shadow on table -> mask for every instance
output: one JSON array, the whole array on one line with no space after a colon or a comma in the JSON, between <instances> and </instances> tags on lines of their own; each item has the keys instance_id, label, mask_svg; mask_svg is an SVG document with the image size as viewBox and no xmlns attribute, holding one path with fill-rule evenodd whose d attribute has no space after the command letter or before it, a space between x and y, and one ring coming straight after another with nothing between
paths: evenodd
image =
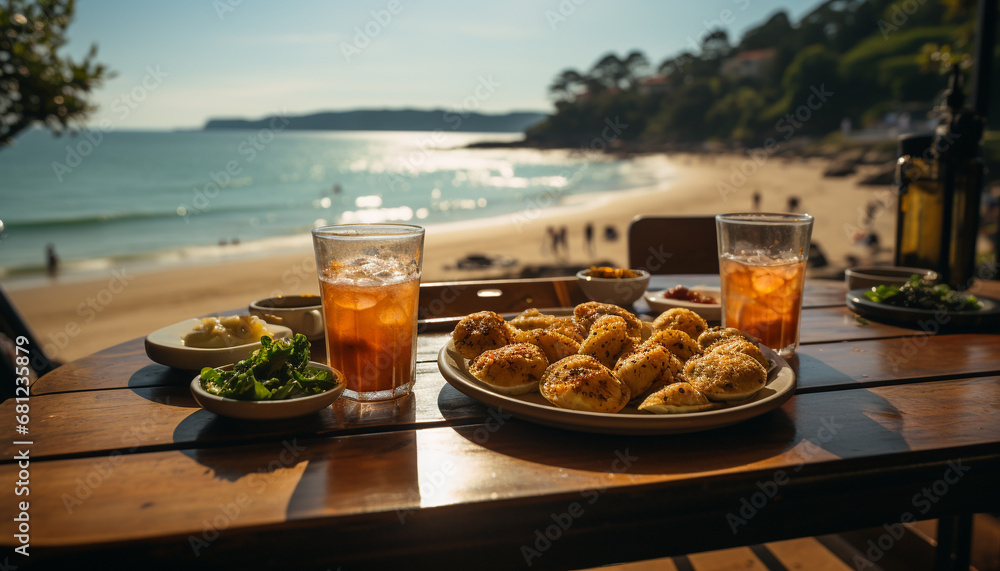
<instances>
[{"instance_id":1,"label":"shadow on table","mask_svg":"<svg viewBox=\"0 0 1000 571\"><path fill-rule=\"evenodd\" d=\"M797 378L798 382L796 393L813 392L819 387L853 385L860 385L857 380L817 358L803 353L798 353L787 360Z\"/></svg>"},{"instance_id":2,"label":"shadow on table","mask_svg":"<svg viewBox=\"0 0 1000 571\"><path fill-rule=\"evenodd\" d=\"M797 396L778 409L731 426L698 432L666 435L605 435L549 427L511 417L504 411L483 407L487 417L483 424L451 427L455 432L471 442L497 453L531 462L569 469L611 473L615 472L615 461L626 455L632 459L626 472L640 474L670 474L721 470L757 463L789 453L791 463L835 456L845 458L910 450L901 433L904 421L898 410L884 398L868 390L860 389ZM446 385L442 390L438 402L453 402L457 396L444 393L458 390ZM441 414L449 420L449 411L442 406Z\"/></svg>"},{"instance_id":3,"label":"shadow on table","mask_svg":"<svg viewBox=\"0 0 1000 571\"><path fill-rule=\"evenodd\" d=\"M307 449L320 440L316 437L346 428L361 430L367 426L410 424L415 422L414 396L410 395L389 403L367 404L339 398L333 405L315 413L295 418L276 420L245 420L223 417L203 409L190 414L179 423L173 433L173 441L197 443L200 449L182 450L185 454L214 471L216 476L229 480L236 480L246 474L259 471L259 467L235 471L228 459L217 465L213 463L218 456L212 453L210 448L213 443L247 442L247 449L252 448L254 456L259 453L258 449L268 450L279 442L277 451L287 457L289 452L280 452L289 447ZM350 432L339 432L346 435Z\"/></svg>"},{"instance_id":4,"label":"shadow on table","mask_svg":"<svg viewBox=\"0 0 1000 571\"><path fill-rule=\"evenodd\" d=\"M189 371L176 369L157 364L150 364L139 369L130 376L128 382L128 387L134 391L136 389L156 387L179 387L186 390L194 377L198 375L198 371Z\"/></svg>"},{"instance_id":5,"label":"shadow on table","mask_svg":"<svg viewBox=\"0 0 1000 571\"><path fill-rule=\"evenodd\" d=\"M308 448L303 438L336 422L336 417L329 407L319 413L294 419L267 421L257 421L234 419L219 416L204 409L194 412L179 423L173 433L174 442L197 442L198 448L181 449L180 452L213 471L213 477L229 481L236 481L252 473L272 472L276 469L290 467L301 461L302 451ZM212 443L230 442L236 438L242 441L260 436L261 440L244 445L213 448Z\"/></svg>"}]
</instances>

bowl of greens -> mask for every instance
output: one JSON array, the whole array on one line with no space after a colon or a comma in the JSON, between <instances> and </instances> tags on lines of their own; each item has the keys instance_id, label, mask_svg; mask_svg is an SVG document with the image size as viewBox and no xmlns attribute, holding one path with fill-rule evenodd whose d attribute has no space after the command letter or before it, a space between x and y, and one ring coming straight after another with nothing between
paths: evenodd
<instances>
[{"instance_id":1,"label":"bowl of greens","mask_svg":"<svg viewBox=\"0 0 1000 571\"><path fill-rule=\"evenodd\" d=\"M903 285L887 285L883 284L872 287L863 293L866 299L876 303L921 310L962 311L977 311L983 306L976 297L955 291L945 284L936 284L918 274L913 274Z\"/></svg>"},{"instance_id":2,"label":"bowl of greens","mask_svg":"<svg viewBox=\"0 0 1000 571\"><path fill-rule=\"evenodd\" d=\"M966 327L993 324L1000 318L1000 303L993 299L954 290L945 284L937 284L918 274L914 274L903 284L882 284L867 288L854 289L848 292L846 300L848 308L861 316L898 322L916 323L924 330L936 330L948 327Z\"/></svg>"},{"instance_id":3,"label":"bowl of greens","mask_svg":"<svg viewBox=\"0 0 1000 571\"><path fill-rule=\"evenodd\" d=\"M312 413L327 407L340 397L345 387L342 374L326 365L310 360L309 342L303 334L296 334L292 339L273 339L262 336L261 347L253 351L248 358L231 365L215 368L206 367L192 381L190 386L193 397L203 408L219 415L237 418L260 420L292 418Z\"/></svg>"}]
</instances>

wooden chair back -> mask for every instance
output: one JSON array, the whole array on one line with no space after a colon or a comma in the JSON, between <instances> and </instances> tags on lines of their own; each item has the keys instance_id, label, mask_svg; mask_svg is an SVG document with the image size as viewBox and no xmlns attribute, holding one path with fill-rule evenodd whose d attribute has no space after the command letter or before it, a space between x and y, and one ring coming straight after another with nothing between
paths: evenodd
<instances>
[{"instance_id":1,"label":"wooden chair back","mask_svg":"<svg viewBox=\"0 0 1000 571\"><path fill-rule=\"evenodd\" d=\"M642 216L634 218L628 227L628 241L629 267L646 270L653 274L717 274L719 270L715 221L715 216Z\"/></svg>"},{"instance_id":2,"label":"wooden chair back","mask_svg":"<svg viewBox=\"0 0 1000 571\"><path fill-rule=\"evenodd\" d=\"M4 289L0 286L0 387L0 401L15 395L15 388L18 378L27 376L32 380L45 374L57 367L60 363L49 358L7 295ZM30 371L28 375L24 375L25 367L17 364L17 356L29 355L27 367ZM20 337L22 344L17 343Z\"/></svg>"},{"instance_id":3,"label":"wooden chair back","mask_svg":"<svg viewBox=\"0 0 1000 571\"><path fill-rule=\"evenodd\" d=\"M499 313L517 313L532 307L539 308L572 307L588 300L581 290L575 277L556 278L494 280L431 283L421 284L420 290L418 316L426 326L441 324L445 327L470 313L487 310Z\"/></svg>"}]
</instances>

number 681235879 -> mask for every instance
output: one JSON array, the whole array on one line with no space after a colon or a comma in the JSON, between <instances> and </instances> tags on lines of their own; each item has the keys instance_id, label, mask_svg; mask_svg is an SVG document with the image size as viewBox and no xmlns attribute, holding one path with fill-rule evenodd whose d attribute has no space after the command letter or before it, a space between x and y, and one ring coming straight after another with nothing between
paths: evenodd
<instances>
[{"instance_id":1,"label":"number 681235879","mask_svg":"<svg viewBox=\"0 0 1000 571\"><path fill-rule=\"evenodd\" d=\"M29 340L24 336L18 336L15 341L16 342L15 353L15 366L16 384L21 386L15 386L15 395L22 395L26 398L29 394L28 386L30 382L29 375L30 371L29 366L29 347L28 349Z\"/></svg>"}]
</instances>

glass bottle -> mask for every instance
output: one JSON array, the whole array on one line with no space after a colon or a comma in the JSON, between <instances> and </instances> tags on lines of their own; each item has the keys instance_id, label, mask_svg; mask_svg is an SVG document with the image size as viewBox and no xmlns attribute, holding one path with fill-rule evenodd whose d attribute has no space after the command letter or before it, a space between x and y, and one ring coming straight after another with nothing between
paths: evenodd
<instances>
[{"instance_id":1,"label":"glass bottle","mask_svg":"<svg viewBox=\"0 0 1000 571\"><path fill-rule=\"evenodd\" d=\"M941 264L942 236L943 187L938 177L937 164L931 154L932 135L928 134L903 135L899 139L899 156L896 167L896 183L898 191L898 215L896 233L896 265L939 270Z\"/></svg>"},{"instance_id":2,"label":"glass bottle","mask_svg":"<svg viewBox=\"0 0 1000 571\"><path fill-rule=\"evenodd\" d=\"M982 119L965 108L961 74L956 67L951 77L940 122L933 135L907 135L900 137L896 179L899 194L895 261L897 265L931 269L937 272L942 282L960 289L969 287L975 272L975 258L979 221L979 205L984 166L978 152L983 126Z\"/></svg>"}]
</instances>

